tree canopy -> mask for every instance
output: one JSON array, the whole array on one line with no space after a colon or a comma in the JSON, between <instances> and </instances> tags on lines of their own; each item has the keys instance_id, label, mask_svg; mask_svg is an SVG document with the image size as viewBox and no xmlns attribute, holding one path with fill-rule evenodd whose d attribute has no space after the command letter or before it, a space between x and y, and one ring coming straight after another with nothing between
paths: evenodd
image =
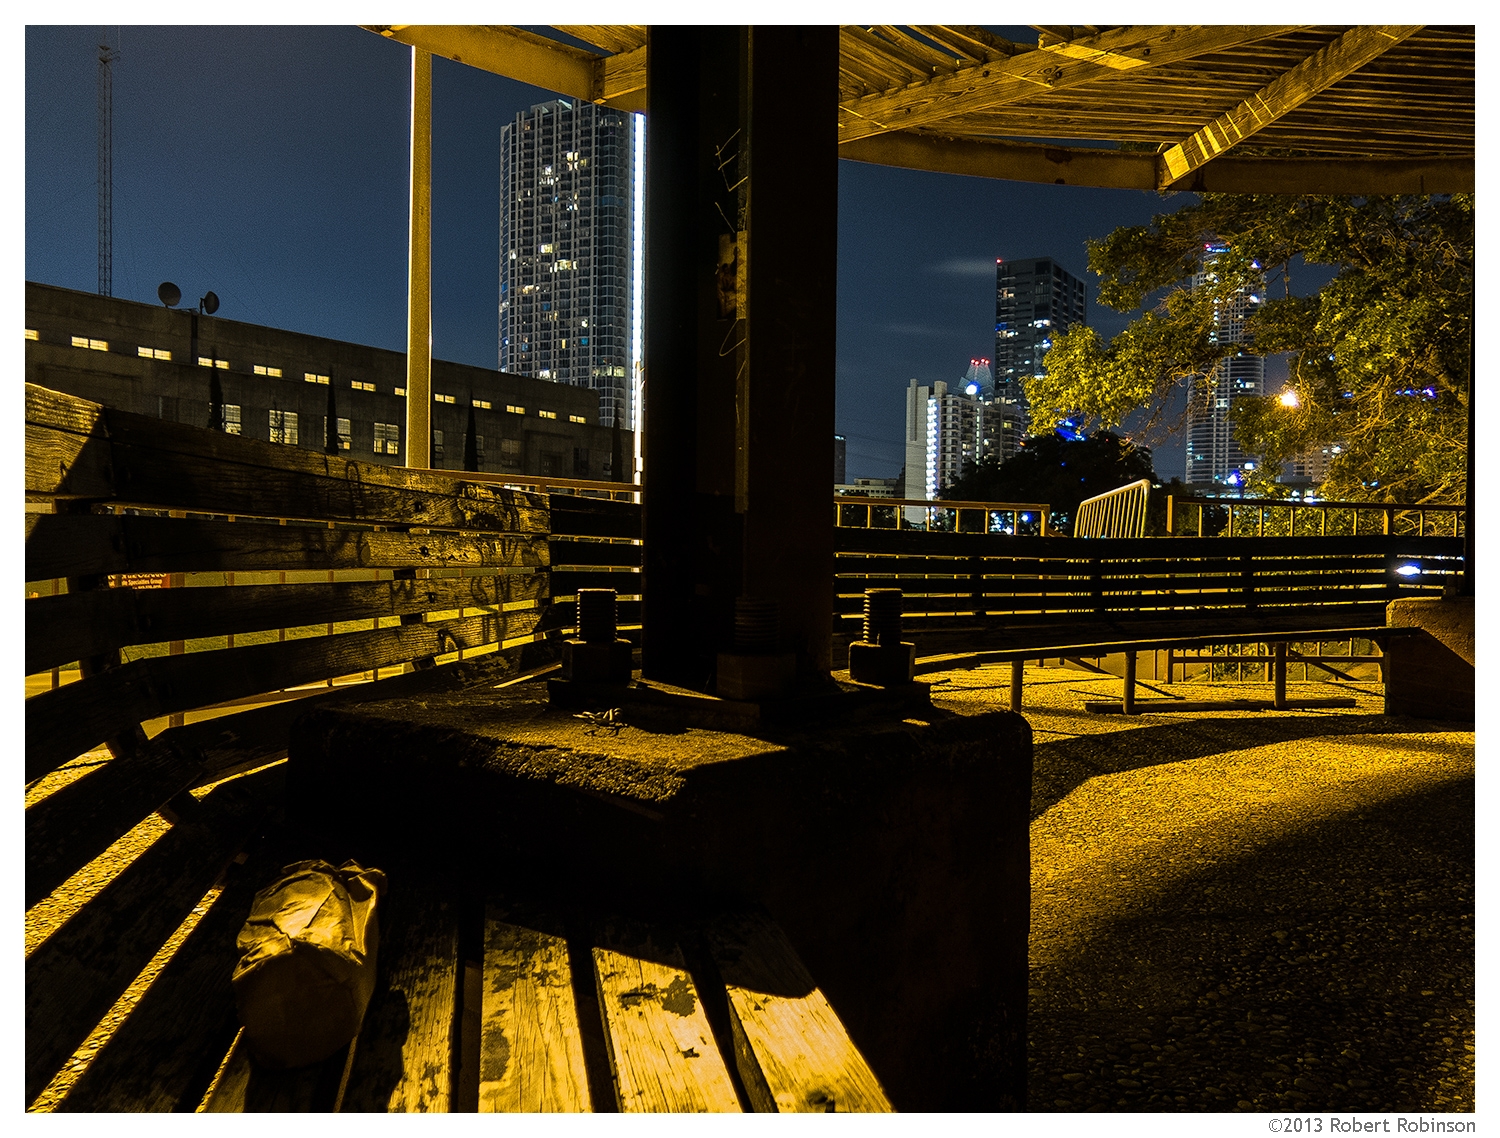
<instances>
[{"instance_id":1,"label":"tree canopy","mask_svg":"<svg viewBox=\"0 0 1500 1138\"><path fill-rule=\"evenodd\" d=\"M1113 432L1103 431L1080 441L1068 441L1051 432L1028 438L1016 455L1001 463L995 455L971 466L942 492L942 498L953 500L1048 503L1055 527L1068 530L1080 501L1145 478L1154 480L1150 449L1134 445Z\"/></svg>"},{"instance_id":2,"label":"tree canopy","mask_svg":"<svg viewBox=\"0 0 1500 1138\"><path fill-rule=\"evenodd\" d=\"M1321 492L1328 498L1395 501L1462 501L1465 487L1474 266L1473 195L1369 197L1208 194L1200 202L1088 244L1090 268L1102 278L1098 300L1125 313L1151 300L1151 306L1106 345L1093 328L1080 326L1056 337L1046 357L1047 375L1025 382L1034 428L1045 429L1078 415L1090 426L1116 427L1138 409L1148 412L1137 437L1154 443L1181 423L1169 411L1180 392L1204 399L1217 361L1236 352L1289 353L1289 390L1236 399L1230 414L1242 449L1263 459L1252 479L1261 493L1280 493L1272 480L1285 462L1326 445L1334 451ZM1250 343L1220 343L1213 337L1215 305L1230 304L1248 291L1259 298L1247 321ZM1304 264L1336 266L1334 279L1312 296L1291 293L1291 269L1299 256ZM1209 241L1228 247L1214 262L1213 281L1191 288Z\"/></svg>"}]
</instances>

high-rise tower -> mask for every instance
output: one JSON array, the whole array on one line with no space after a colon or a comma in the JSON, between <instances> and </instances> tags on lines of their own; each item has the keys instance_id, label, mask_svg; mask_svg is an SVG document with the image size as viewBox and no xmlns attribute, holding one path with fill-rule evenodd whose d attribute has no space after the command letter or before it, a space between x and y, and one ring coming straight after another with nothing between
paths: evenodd
<instances>
[{"instance_id":1,"label":"high-rise tower","mask_svg":"<svg viewBox=\"0 0 1500 1138\"><path fill-rule=\"evenodd\" d=\"M995 379L995 399L1014 408L1015 429L1007 430L1001 442L1002 460L1012 456L1029 430L1029 408L1022 381L1045 373L1043 358L1054 336L1087 321L1087 286L1049 257L1010 261L997 260Z\"/></svg>"},{"instance_id":2,"label":"high-rise tower","mask_svg":"<svg viewBox=\"0 0 1500 1138\"><path fill-rule=\"evenodd\" d=\"M1206 383L1194 396L1188 408L1185 481L1192 484L1244 485L1243 471L1255 458L1244 453L1235 438L1228 414L1236 397L1264 395L1264 358L1241 350L1219 361ZM1252 340L1246 329L1246 319L1263 298L1263 283L1241 289L1233 298L1217 305L1212 340L1217 343L1247 344ZM1206 245L1202 264L1194 279L1194 288L1200 288L1214 280L1214 260L1228 247L1212 243Z\"/></svg>"},{"instance_id":3,"label":"high-rise tower","mask_svg":"<svg viewBox=\"0 0 1500 1138\"><path fill-rule=\"evenodd\" d=\"M501 189L499 367L502 371L596 389L601 423L632 429L636 416L631 397L637 299L633 285L633 265L640 253L634 233L637 131L633 115L587 103L560 99L532 107L501 129Z\"/></svg>"}]
</instances>

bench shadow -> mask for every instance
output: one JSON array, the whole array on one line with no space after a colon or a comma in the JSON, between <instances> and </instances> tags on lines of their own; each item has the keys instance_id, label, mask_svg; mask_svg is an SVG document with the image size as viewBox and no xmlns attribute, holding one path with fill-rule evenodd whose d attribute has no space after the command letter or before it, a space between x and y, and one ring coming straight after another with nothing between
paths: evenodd
<instances>
[{"instance_id":1,"label":"bench shadow","mask_svg":"<svg viewBox=\"0 0 1500 1138\"><path fill-rule=\"evenodd\" d=\"M1419 734L1472 729L1472 725L1374 715L1289 715L1281 719L1272 713L1260 718L1210 719L1202 718L1033 744L1034 766L1030 820L1034 822L1089 778L1202 758L1210 755L1299 740L1369 734L1392 735Z\"/></svg>"},{"instance_id":2,"label":"bench shadow","mask_svg":"<svg viewBox=\"0 0 1500 1138\"><path fill-rule=\"evenodd\" d=\"M1032 1110L1470 1111L1474 1109L1474 782L1466 777L1324 819L1243 856L1214 863L1149 901L1149 909L1111 920L1080 938L1067 957L1033 973L1030 1096Z\"/></svg>"}]
</instances>

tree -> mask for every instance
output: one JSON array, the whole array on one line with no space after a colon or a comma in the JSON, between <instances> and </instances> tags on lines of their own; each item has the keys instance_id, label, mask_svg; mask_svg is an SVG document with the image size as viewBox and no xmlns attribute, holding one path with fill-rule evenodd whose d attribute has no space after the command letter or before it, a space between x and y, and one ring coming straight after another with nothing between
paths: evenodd
<instances>
[{"instance_id":1,"label":"tree","mask_svg":"<svg viewBox=\"0 0 1500 1138\"><path fill-rule=\"evenodd\" d=\"M1149 448L1136 446L1113 432L1104 431L1077 441L1069 441L1052 432L1026 439L1018 453L1002 463L993 455L970 467L941 493L943 498L951 500L1048 503L1054 528L1067 531L1080 501L1144 478L1155 480Z\"/></svg>"},{"instance_id":2,"label":"tree","mask_svg":"<svg viewBox=\"0 0 1500 1138\"><path fill-rule=\"evenodd\" d=\"M1336 448L1322 490L1326 498L1385 501L1463 501L1465 484L1474 274L1473 195L1348 198L1222 194L1089 244L1090 268L1102 277L1099 302L1129 312L1155 296L1155 304L1106 345L1092 328L1079 327L1057 337L1046 357L1047 375L1025 382L1034 428L1044 428L1079 414L1091 425L1115 427L1140 408L1148 413L1138 436L1153 443L1181 423L1167 412L1181 390L1203 399L1215 363L1234 352L1289 353L1289 391L1238 399L1230 412L1241 447L1262 458L1252 489L1278 495L1273 479L1283 463L1318 447ZM1262 297L1247 323L1250 344L1217 343L1212 336L1215 304L1227 304L1246 289ZM1338 268L1334 278L1311 297L1291 294L1291 268L1296 260ZM1196 290L1190 287L1209 239L1229 247L1214 263L1216 280ZM1281 295L1264 295L1263 283Z\"/></svg>"}]
</instances>

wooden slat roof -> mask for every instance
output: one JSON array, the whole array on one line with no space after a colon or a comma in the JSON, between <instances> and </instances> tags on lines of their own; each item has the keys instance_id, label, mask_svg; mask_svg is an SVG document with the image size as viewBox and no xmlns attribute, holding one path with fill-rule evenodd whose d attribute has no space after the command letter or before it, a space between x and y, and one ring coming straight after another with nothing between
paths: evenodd
<instances>
[{"instance_id":1,"label":"wooden slat roof","mask_svg":"<svg viewBox=\"0 0 1500 1138\"><path fill-rule=\"evenodd\" d=\"M1013 43L975 26L877 26L840 28L840 157L915 168L1013 179L1114 187L1272 192L1449 192L1473 189L1475 144L1474 35L1473 27L1204 25L1037 27L1037 43ZM370 29L439 54L567 95L629 110L645 110L645 27L565 25L550 30L597 48L592 52L513 27L381 26Z\"/></svg>"}]
</instances>

